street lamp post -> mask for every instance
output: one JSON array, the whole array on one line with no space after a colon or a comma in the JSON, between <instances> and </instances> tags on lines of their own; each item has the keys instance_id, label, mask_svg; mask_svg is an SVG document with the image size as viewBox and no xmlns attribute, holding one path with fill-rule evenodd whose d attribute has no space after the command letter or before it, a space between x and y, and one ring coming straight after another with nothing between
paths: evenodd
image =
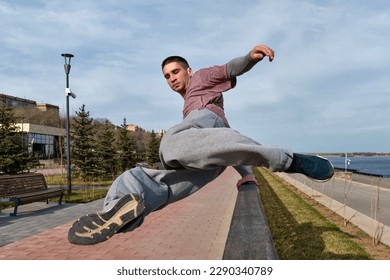
<instances>
[{"instance_id":1,"label":"street lamp post","mask_svg":"<svg viewBox=\"0 0 390 280\"><path fill-rule=\"evenodd\" d=\"M349 158L348 160L347 153L345 153L345 174L347 172L348 166L351 162L351 161Z\"/></svg>"},{"instance_id":2,"label":"street lamp post","mask_svg":"<svg viewBox=\"0 0 390 280\"><path fill-rule=\"evenodd\" d=\"M64 70L65 68L66 80L66 87L65 91L66 95L66 112L67 116L66 127L67 149L66 153L67 159L67 188L68 194L71 194L72 190L71 183L71 166L70 145L70 127L69 106L69 96L72 96L72 98L76 98L76 95L70 90L69 83L69 75L71 67L70 63L71 59L74 55L66 53L60 55L65 58Z\"/></svg>"}]
</instances>

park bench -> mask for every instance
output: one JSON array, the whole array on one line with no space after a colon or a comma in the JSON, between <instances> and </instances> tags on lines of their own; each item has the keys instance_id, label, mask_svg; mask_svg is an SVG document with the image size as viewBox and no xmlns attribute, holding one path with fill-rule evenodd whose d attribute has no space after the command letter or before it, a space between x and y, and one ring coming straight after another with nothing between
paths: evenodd
<instances>
[{"instance_id":1,"label":"park bench","mask_svg":"<svg viewBox=\"0 0 390 280\"><path fill-rule=\"evenodd\" d=\"M49 198L55 197L59 197L59 203L61 206L64 189L60 187L48 188L43 174L37 173L24 173L26 174L8 175L0 175L0 202L12 202L14 205L14 212L9 214L12 216L16 216L17 214L18 206L24 204L37 201L46 200L49 204Z\"/></svg>"}]
</instances>

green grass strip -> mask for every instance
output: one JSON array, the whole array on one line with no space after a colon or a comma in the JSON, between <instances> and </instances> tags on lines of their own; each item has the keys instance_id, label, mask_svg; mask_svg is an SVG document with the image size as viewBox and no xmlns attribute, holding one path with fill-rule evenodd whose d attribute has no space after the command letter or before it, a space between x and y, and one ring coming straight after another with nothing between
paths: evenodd
<instances>
[{"instance_id":1,"label":"green grass strip","mask_svg":"<svg viewBox=\"0 0 390 280\"><path fill-rule=\"evenodd\" d=\"M372 259L370 255L361 247L349 238L347 234L341 231L338 226L330 222L315 209L265 168L254 168L255 175L260 185L260 194L277 252L280 259L289 260L349 260Z\"/></svg>"}]
</instances>

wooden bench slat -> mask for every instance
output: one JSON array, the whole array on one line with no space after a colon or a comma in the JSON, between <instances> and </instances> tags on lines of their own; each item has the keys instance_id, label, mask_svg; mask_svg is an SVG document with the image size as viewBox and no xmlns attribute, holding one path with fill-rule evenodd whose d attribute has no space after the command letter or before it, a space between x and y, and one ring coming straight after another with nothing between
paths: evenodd
<instances>
[{"instance_id":1,"label":"wooden bench slat","mask_svg":"<svg viewBox=\"0 0 390 280\"><path fill-rule=\"evenodd\" d=\"M46 195L52 195L59 194L63 192L63 189L61 188L57 188L53 189L50 189L37 191L29 193L25 193L18 195L9 196L9 198L17 198L22 200L23 199L30 197Z\"/></svg>"},{"instance_id":2,"label":"wooden bench slat","mask_svg":"<svg viewBox=\"0 0 390 280\"><path fill-rule=\"evenodd\" d=\"M62 198L64 193L64 188L48 188L43 174L37 173L25 173L27 174L9 175L0 175L0 196L4 201L8 200L14 202L14 213L9 215L16 215L18 206L22 204L46 199L47 200L52 197L59 196L59 204L63 203L62 202Z\"/></svg>"}]
</instances>

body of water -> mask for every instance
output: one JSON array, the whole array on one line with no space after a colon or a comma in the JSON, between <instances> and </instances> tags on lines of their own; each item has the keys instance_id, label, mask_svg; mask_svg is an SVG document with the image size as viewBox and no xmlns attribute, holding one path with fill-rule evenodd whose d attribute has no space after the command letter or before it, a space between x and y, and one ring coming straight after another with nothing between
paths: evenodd
<instances>
[{"instance_id":1,"label":"body of water","mask_svg":"<svg viewBox=\"0 0 390 280\"><path fill-rule=\"evenodd\" d=\"M390 177L390 156L355 156L344 158L346 157L325 157L333 164L335 168L342 169L344 170L347 165L347 170L359 173L376 175L386 177Z\"/></svg>"}]
</instances>

